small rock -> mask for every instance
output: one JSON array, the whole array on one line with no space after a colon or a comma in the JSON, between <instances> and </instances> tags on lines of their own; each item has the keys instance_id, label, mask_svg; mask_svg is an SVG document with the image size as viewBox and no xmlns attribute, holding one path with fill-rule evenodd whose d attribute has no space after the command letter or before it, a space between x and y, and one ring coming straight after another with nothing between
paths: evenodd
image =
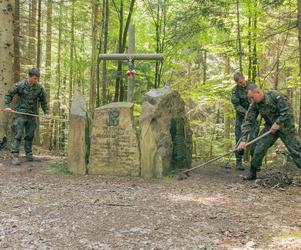
<instances>
[{"instance_id":1,"label":"small rock","mask_svg":"<svg viewBox=\"0 0 301 250\"><path fill-rule=\"evenodd\" d=\"M246 243L246 248L252 250L250 249L254 249L255 245L254 241L250 241Z\"/></svg>"}]
</instances>

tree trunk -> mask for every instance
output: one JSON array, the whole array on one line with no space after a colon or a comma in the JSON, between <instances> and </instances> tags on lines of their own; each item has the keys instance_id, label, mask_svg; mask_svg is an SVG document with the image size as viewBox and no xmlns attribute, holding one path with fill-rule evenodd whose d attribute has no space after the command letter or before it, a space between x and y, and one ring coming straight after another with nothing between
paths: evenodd
<instances>
[{"instance_id":1,"label":"tree trunk","mask_svg":"<svg viewBox=\"0 0 301 250\"><path fill-rule=\"evenodd\" d=\"M167 15L167 11L168 1L164 0L164 1L157 0L157 6L156 13L153 14L154 18L153 19L155 25L156 43L156 53L163 53L165 48L166 29ZM155 88L159 88L161 84L161 81L163 69L163 61L156 61L155 72L155 81L154 86Z\"/></svg>"},{"instance_id":2,"label":"tree trunk","mask_svg":"<svg viewBox=\"0 0 301 250\"><path fill-rule=\"evenodd\" d=\"M97 50L98 26L99 27L98 23L98 19L99 5L97 0L93 0L92 3L92 39L91 44L92 42L91 58L90 79L90 89L89 108L90 116L93 120L93 115L95 107L96 93L96 73L97 53L96 54Z\"/></svg>"},{"instance_id":3,"label":"tree trunk","mask_svg":"<svg viewBox=\"0 0 301 250\"><path fill-rule=\"evenodd\" d=\"M4 107L4 96L12 85L14 80L13 66L13 61L14 61L13 57L14 47L13 35L14 29L13 19L15 4L14 0L8 0L6 1L0 1L0 62L0 71L1 79L0 84L2 85L0 95L1 95L0 102L0 107ZM0 112L0 140L7 136L7 132L9 131L8 124L8 120L9 118L7 114L8 113Z\"/></svg>"},{"instance_id":4,"label":"tree trunk","mask_svg":"<svg viewBox=\"0 0 301 250\"><path fill-rule=\"evenodd\" d=\"M15 6L14 25L14 82L16 82L20 81L20 4L19 0L15 0Z\"/></svg>"},{"instance_id":5,"label":"tree trunk","mask_svg":"<svg viewBox=\"0 0 301 250\"><path fill-rule=\"evenodd\" d=\"M257 81L256 80L257 74L257 68L258 70L257 63L257 9L256 11L257 6L257 2L255 1L254 11L253 28L253 47L252 64L252 77L251 77L253 82Z\"/></svg>"},{"instance_id":6,"label":"tree trunk","mask_svg":"<svg viewBox=\"0 0 301 250\"><path fill-rule=\"evenodd\" d=\"M29 64L32 66L36 65L36 57L37 59L36 52L36 26L37 22L36 18L37 12L37 0L32 0L31 3L31 8L29 14L29 37L28 56Z\"/></svg>"},{"instance_id":7,"label":"tree trunk","mask_svg":"<svg viewBox=\"0 0 301 250\"><path fill-rule=\"evenodd\" d=\"M73 91L73 83L74 59L74 51L75 33L75 0L72 0L72 4L71 23L71 33L70 35L71 39L70 46L70 59L69 78L69 111L71 111L71 106Z\"/></svg>"},{"instance_id":8,"label":"tree trunk","mask_svg":"<svg viewBox=\"0 0 301 250\"><path fill-rule=\"evenodd\" d=\"M203 68L203 82L204 84L207 80L207 52L205 49L203 52L203 58L202 62Z\"/></svg>"},{"instance_id":9,"label":"tree trunk","mask_svg":"<svg viewBox=\"0 0 301 250\"><path fill-rule=\"evenodd\" d=\"M108 53L107 52L108 40L108 32L109 14L109 4L108 0L104 0L105 13L105 17L104 34L104 43L103 41L104 49L104 54ZM102 82L103 80L102 93L102 100L104 106L107 102L107 67L106 60L104 60L103 63L102 74L103 72L103 77Z\"/></svg>"},{"instance_id":10,"label":"tree trunk","mask_svg":"<svg viewBox=\"0 0 301 250\"><path fill-rule=\"evenodd\" d=\"M57 57L56 78L56 91L55 98L53 106L53 114L57 116L60 116L60 102L61 82L61 54L62 34L62 15L63 1L65 0L61 0L59 4L59 28L58 33L59 31L58 38L58 46ZM60 130L60 125L59 121L54 121L55 125L53 126L52 135L52 140L54 148L59 149L60 143L59 144Z\"/></svg>"},{"instance_id":11,"label":"tree trunk","mask_svg":"<svg viewBox=\"0 0 301 250\"><path fill-rule=\"evenodd\" d=\"M118 64L117 69L117 74L115 86L115 93L114 100L116 103L119 99L119 96L120 88L123 83L122 66L122 61L118 61L117 64ZM121 0L120 4L119 17L119 34L118 49L118 53L123 53L122 48L123 47L122 44L123 36L122 38L123 32L123 0Z\"/></svg>"},{"instance_id":12,"label":"tree trunk","mask_svg":"<svg viewBox=\"0 0 301 250\"><path fill-rule=\"evenodd\" d=\"M243 72L242 59L242 53L243 55L242 50L241 40L240 21L240 14L239 7L240 9L240 4L239 0L236 0L237 18L237 34L238 50L239 64L240 72Z\"/></svg>"},{"instance_id":13,"label":"tree trunk","mask_svg":"<svg viewBox=\"0 0 301 250\"><path fill-rule=\"evenodd\" d=\"M280 51L281 50L277 49L276 65L275 79L274 82L274 89L277 90L279 85L279 75L280 71L279 73L280 69L279 70L280 62Z\"/></svg>"},{"instance_id":14,"label":"tree trunk","mask_svg":"<svg viewBox=\"0 0 301 250\"><path fill-rule=\"evenodd\" d=\"M41 0L38 0L38 20L37 39L37 51L36 56L37 54L36 62L36 66L39 70L41 66ZM34 144L39 146L41 145L40 136L40 120L37 116L36 120L37 124L36 132L35 130ZM37 109L35 114L39 114L39 109Z\"/></svg>"},{"instance_id":15,"label":"tree trunk","mask_svg":"<svg viewBox=\"0 0 301 250\"><path fill-rule=\"evenodd\" d=\"M37 68L40 69L41 67L41 56L42 52L41 37L41 10L42 12L41 7L41 1L43 0L38 0L38 19L37 36L37 60L36 58L37 62Z\"/></svg>"},{"instance_id":16,"label":"tree trunk","mask_svg":"<svg viewBox=\"0 0 301 250\"><path fill-rule=\"evenodd\" d=\"M45 56L46 54L45 69L45 76L44 85L47 97L47 102L49 106L50 104L50 96L51 92L50 88L51 76L51 59L52 39L52 0L48 0L47 3L47 20L46 41L46 49ZM43 139L43 147L50 149L51 147L51 125L52 124L47 121L43 124L46 128L46 130Z\"/></svg>"},{"instance_id":17,"label":"tree trunk","mask_svg":"<svg viewBox=\"0 0 301 250\"><path fill-rule=\"evenodd\" d=\"M299 50L299 71L300 83L301 81L301 0L298 0L298 18L297 16L298 24L298 32ZM299 112L299 125L298 132L301 137L301 93L300 95Z\"/></svg>"},{"instance_id":18,"label":"tree trunk","mask_svg":"<svg viewBox=\"0 0 301 250\"><path fill-rule=\"evenodd\" d=\"M155 21L156 33L156 53L160 53L160 15L160 1L158 0L157 5L156 22ZM159 63L160 62L156 61L155 72L155 88L159 88L160 83L159 82Z\"/></svg>"},{"instance_id":19,"label":"tree trunk","mask_svg":"<svg viewBox=\"0 0 301 250\"><path fill-rule=\"evenodd\" d=\"M223 109L224 115L224 141L225 139L224 148L225 152L227 152L229 151L231 147L230 136L231 123L230 112L230 101L224 103L224 111ZM227 57L225 63L225 75L226 79L230 81L230 77L229 79L230 73L230 59L231 58Z\"/></svg>"},{"instance_id":20,"label":"tree trunk","mask_svg":"<svg viewBox=\"0 0 301 250\"><path fill-rule=\"evenodd\" d=\"M131 21L131 17L133 13L134 9L135 0L131 0L130 4L129 11L126 22L125 27L123 31L122 40L122 48L121 50L123 54L125 52L127 37L128 32L130 23ZM119 101L123 101L125 97L125 89L122 77L121 78L121 79L119 87ZM121 72L122 70L122 64L121 66Z\"/></svg>"},{"instance_id":21,"label":"tree trunk","mask_svg":"<svg viewBox=\"0 0 301 250\"><path fill-rule=\"evenodd\" d=\"M101 103L100 98L100 75L100 61L99 57L97 57L97 61L96 76L96 82L97 86L96 95L96 107L99 107ZM105 21L105 1L103 0L102 8L101 23L101 29L99 41L98 53L99 55L102 51L103 40Z\"/></svg>"},{"instance_id":22,"label":"tree trunk","mask_svg":"<svg viewBox=\"0 0 301 250\"><path fill-rule=\"evenodd\" d=\"M252 27L252 17L251 4L252 3L248 2L248 10L249 14L248 21L248 79L250 80L252 76L252 31L251 33Z\"/></svg>"}]
</instances>

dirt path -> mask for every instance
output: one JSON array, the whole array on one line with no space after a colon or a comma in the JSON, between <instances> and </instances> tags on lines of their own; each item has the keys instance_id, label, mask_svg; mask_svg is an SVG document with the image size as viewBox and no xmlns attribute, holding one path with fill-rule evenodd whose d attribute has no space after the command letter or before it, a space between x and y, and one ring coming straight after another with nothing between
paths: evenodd
<instances>
[{"instance_id":1,"label":"dirt path","mask_svg":"<svg viewBox=\"0 0 301 250\"><path fill-rule=\"evenodd\" d=\"M237 172L218 167L207 167L193 173L190 178L180 181L170 179L156 180L137 178L128 178L61 175L50 173L47 160L30 164L24 163L18 167L12 167L6 159L0 161L0 249L255 249L301 249L301 187L289 187L284 190L266 189L251 183L242 182Z\"/></svg>"}]
</instances>

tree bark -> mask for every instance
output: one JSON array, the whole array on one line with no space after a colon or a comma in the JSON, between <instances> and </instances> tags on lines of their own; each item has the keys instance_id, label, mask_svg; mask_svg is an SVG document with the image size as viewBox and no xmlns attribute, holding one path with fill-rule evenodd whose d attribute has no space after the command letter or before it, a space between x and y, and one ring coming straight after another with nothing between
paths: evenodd
<instances>
[{"instance_id":1,"label":"tree bark","mask_svg":"<svg viewBox=\"0 0 301 250\"><path fill-rule=\"evenodd\" d=\"M224 148L225 152L227 152L229 151L231 147L230 136L231 125L230 112L230 101L224 103L224 111L223 109L224 117L224 141L225 139ZM230 77L229 79L230 73L230 59L228 56L225 60L225 75L226 79L230 81Z\"/></svg>"},{"instance_id":2,"label":"tree bark","mask_svg":"<svg viewBox=\"0 0 301 250\"><path fill-rule=\"evenodd\" d=\"M37 0L32 0L31 3L31 8L29 14L29 39L28 52L28 56L29 64L32 66L36 65L36 60L37 56L36 49L36 27L37 21L36 17L37 13Z\"/></svg>"},{"instance_id":3,"label":"tree bark","mask_svg":"<svg viewBox=\"0 0 301 250\"><path fill-rule=\"evenodd\" d=\"M73 77L74 69L74 56L75 30L75 0L72 0L71 23L70 46L70 59L69 78L69 111L71 111L71 107L73 92L73 85L74 75Z\"/></svg>"},{"instance_id":4,"label":"tree bark","mask_svg":"<svg viewBox=\"0 0 301 250\"><path fill-rule=\"evenodd\" d=\"M299 50L299 71L300 83L301 81L301 0L298 0L298 15L297 19L298 23L297 28L298 28L298 32ZM301 137L301 94L300 96L299 113L299 125L298 132Z\"/></svg>"},{"instance_id":5,"label":"tree bark","mask_svg":"<svg viewBox=\"0 0 301 250\"><path fill-rule=\"evenodd\" d=\"M279 69L280 65L280 50L277 48L276 66L275 76L274 85L274 89L277 90L279 85L279 79L280 67Z\"/></svg>"},{"instance_id":6,"label":"tree bark","mask_svg":"<svg viewBox=\"0 0 301 250\"><path fill-rule=\"evenodd\" d=\"M156 7L154 9L152 1L148 1L148 10L152 16L153 22L155 26L155 37L156 49L156 53L163 53L165 48L166 32L167 16L168 0L157 0ZM162 61L156 61L155 70L155 77L154 88L159 88L161 84L161 80L163 71L163 66L164 62Z\"/></svg>"},{"instance_id":7,"label":"tree bark","mask_svg":"<svg viewBox=\"0 0 301 250\"><path fill-rule=\"evenodd\" d=\"M53 106L53 114L57 116L60 116L60 111L61 107L60 103L61 87L61 54L62 34L62 17L63 1L65 0L61 0L59 4L59 20L58 41L57 61L56 72L56 91L55 98ZM59 140L60 134L60 125L59 121L54 121L54 125L52 131L52 141L54 148L59 149L60 145L60 138Z\"/></svg>"},{"instance_id":8,"label":"tree bark","mask_svg":"<svg viewBox=\"0 0 301 250\"><path fill-rule=\"evenodd\" d=\"M104 41L103 43L104 49L103 51L105 55L107 53L108 39L108 32L109 14L109 4L108 0L104 0L105 16L104 35ZM103 62L102 73L103 77L102 82L102 100L104 106L107 102L107 64L105 60Z\"/></svg>"},{"instance_id":9,"label":"tree bark","mask_svg":"<svg viewBox=\"0 0 301 250\"><path fill-rule=\"evenodd\" d=\"M0 101L0 107L4 107L4 96L8 90L12 85L14 80L13 65L14 58L13 60L14 45L13 34L14 30L13 17L15 8L15 4L14 0L9 0L5 1L0 1L0 62L0 75L1 79L0 84L1 84ZM0 112L0 140L7 136L7 132L9 131L8 124L9 118L7 114L8 113Z\"/></svg>"},{"instance_id":10,"label":"tree bark","mask_svg":"<svg viewBox=\"0 0 301 250\"><path fill-rule=\"evenodd\" d=\"M41 0L38 0L38 8L37 31L37 37L36 60L35 58L36 64L36 68L40 69L41 65ZM40 120L37 116L36 120L37 124L36 132L35 130L34 144L39 146L41 145L40 136ZM37 108L36 113L39 114L39 109L38 110Z\"/></svg>"},{"instance_id":11,"label":"tree bark","mask_svg":"<svg viewBox=\"0 0 301 250\"><path fill-rule=\"evenodd\" d=\"M205 49L203 52L203 58L202 62L203 68L203 82L204 84L207 80L207 52Z\"/></svg>"},{"instance_id":12,"label":"tree bark","mask_svg":"<svg viewBox=\"0 0 301 250\"><path fill-rule=\"evenodd\" d=\"M240 21L240 12L239 10L240 4L239 0L236 0L236 6L237 14L236 12L237 18L237 35L238 49L239 65L240 72L243 72L242 59L242 49L241 40Z\"/></svg>"},{"instance_id":13,"label":"tree bark","mask_svg":"<svg viewBox=\"0 0 301 250\"><path fill-rule=\"evenodd\" d=\"M92 42L91 58L90 79L90 89L89 108L90 116L93 120L93 115L95 106L96 94L96 71L97 55L97 51L98 25L98 19L99 5L97 0L93 0L92 3L92 39L91 44Z\"/></svg>"},{"instance_id":14,"label":"tree bark","mask_svg":"<svg viewBox=\"0 0 301 250\"><path fill-rule=\"evenodd\" d=\"M126 22L123 32L122 39L122 46L121 53L124 53L125 51L127 39L127 36L132 15L134 10L135 0L131 0L130 4L129 11ZM125 89L123 81L123 79L121 76L121 80L119 86L119 101L123 101L125 97ZM121 65L121 72L122 70L122 63Z\"/></svg>"},{"instance_id":15,"label":"tree bark","mask_svg":"<svg viewBox=\"0 0 301 250\"><path fill-rule=\"evenodd\" d=\"M248 79L251 79L252 75L252 31L251 33L252 27L252 17L251 4L252 3L248 2L248 10L249 14L248 21Z\"/></svg>"},{"instance_id":16,"label":"tree bark","mask_svg":"<svg viewBox=\"0 0 301 250\"><path fill-rule=\"evenodd\" d=\"M97 87L96 88L96 107L99 107L101 103L100 92L100 84L101 86L100 79L100 60L98 56L97 59L96 76ZM105 18L105 1L103 0L102 7L101 13L102 11L101 20L101 28L99 42L98 53L99 55L102 51L103 39L104 34Z\"/></svg>"},{"instance_id":17,"label":"tree bark","mask_svg":"<svg viewBox=\"0 0 301 250\"><path fill-rule=\"evenodd\" d=\"M119 96L120 89L123 84L122 66L122 62L121 60L117 62L117 74L115 86L115 92L114 101L116 102L120 99ZM119 32L118 49L118 53L122 53L125 51L122 51L123 43L122 45L123 37L123 0L121 0L120 4L119 15Z\"/></svg>"},{"instance_id":18,"label":"tree bark","mask_svg":"<svg viewBox=\"0 0 301 250\"><path fill-rule=\"evenodd\" d=\"M255 4L254 8L255 10L253 22L253 47L252 64L252 76L251 78L254 83L256 81L257 73L257 68L258 70L257 63L257 13L256 9L257 7L257 3L255 0Z\"/></svg>"},{"instance_id":19,"label":"tree bark","mask_svg":"<svg viewBox=\"0 0 301 250\"><path fill-rule=\"evenodd\" d=\"M15 6L14 25L14 82L16 82L20 81L20 2L19 0L15 0Z\"/></svg>"},{"instance_id":20,"label":"tree bark","mask_svg":"<svg viewBox=\"0 0 301 250\"><path fill-rule=\"evenodd\" d=\"M38 18L37 35L37 64L37 68L40 69L41 67L41 60L42 52L41 35L41 11L42 13L41 6L41 1L43 0L38 0Z\"/></svg>"},{"instance_id":21,"label":"tree bark","mask_svg":"<svg viewBox=\"0 0 301 250\"><path fill-rule=\"evenodd\" d=\"M52 0L48 0L47 3L47 14L46 21L47 19L46 38L46 49L45 53L46 57L45 62L45 76L44 85L47 97L47 102L49 106L50 104L50 97L51 91L50 87L51 77L51 71L52 55L51 51L52 47ZM45 125L46 129L43 139L43 147L49 149L51 148L51 124L47 120L45 124L44 122L44 127Z\"/></svg>"}]
</instances>

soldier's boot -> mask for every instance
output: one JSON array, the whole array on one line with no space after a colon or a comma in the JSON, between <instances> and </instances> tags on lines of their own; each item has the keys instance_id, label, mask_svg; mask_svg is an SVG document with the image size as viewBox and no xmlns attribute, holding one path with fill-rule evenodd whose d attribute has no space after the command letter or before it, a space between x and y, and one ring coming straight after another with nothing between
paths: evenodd
<instances>
[{"instance_id":1,"label":"soldier's boot","mask_svg":"<svg viewBox=\"0 0 301 250\"><path fill-rule=\"evenodd\" d=\"M12 154L12 158L11 163L14 165L20 165L20 162L18 154Z\"/></svg>"},{"instance_id":2,"label":"soldier's boot","mask_svg":"<svg viewBox=\"0 0 301 250\"><path fill-rule=\"evenodd\" d=\"M26 161L34 161L34 159L32 153L26 153Z\"/></svg>"},{"instance_id":3,"label":"soldier's boot","mask_svg":"<svg viewBox=\"0 0 301 250\"><path fill-rule=\"evenodd\" d=\"M7 145L7 138L5 135L0 142L0 149L2 149L6 147Z\"/></svg>"},{"instance_id":4,"label":"soldier's boot","mask_svg":"<svg viewBox=\"0 0 301 250\"><path fill-rule=\"evenodd\" d=\"M32 149L32 138L28 139L26 136L24 143L24 149L26 156L26 161L33 161L34 159L33 160Z\"/></svg>"},{"instance_id":5,"label":"soldier's boot","mask_svg":"<svg viewBox=\"0 0 301 250\"><path fill-rule=\"evenodd\" d=\"M244 171L245 169L242 163L242 159L237 159L236 162L236 170L240 171Z\"/></svg>"},{"instance_id":6,"label":"soldier's boot","mask_svg":"<svg viewBox=\"0 0 301 250\"><path fill-rule=\"evenodd\" d=\"M254 180L258 179L257 178L257 171L259 170L255 169L257 168L251 167L248 175L243 177L243 180L249 181Z\"/></svg>"}]
</instances>

